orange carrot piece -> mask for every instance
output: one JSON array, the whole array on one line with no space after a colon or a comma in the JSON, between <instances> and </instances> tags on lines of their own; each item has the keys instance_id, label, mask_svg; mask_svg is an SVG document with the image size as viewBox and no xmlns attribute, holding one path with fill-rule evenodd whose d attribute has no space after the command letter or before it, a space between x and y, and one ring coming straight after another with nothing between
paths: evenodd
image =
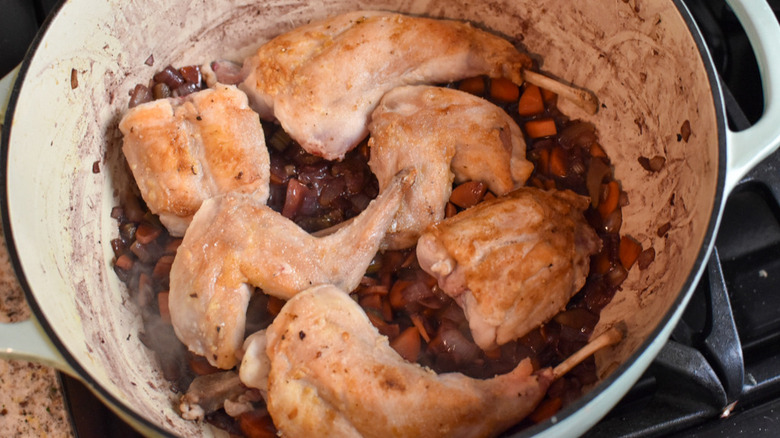
<instances>
[{"instance_id":1,"label":"orange carrot piece","mask_svg":"<svg viewBox=\"0 0 780 438\"><path fill-rule=\"evenodd\" d=\"M459 86L459 90L467 92L474 95L482 96L485 91L485 87L484 78L481 76L473 77L462 80Z\"/></svg>"},{"instance_id":2,"label":"orange carrot piece","mask_svg":"<svg viewBox=\"0 0 780 438\"><path fill-rule=\"evenodd\" d=\"M506 102L513 102L518 100L520 94L518 86L508 79L504 78L495 78L491 79L490 88L490 94L494 99Z\"/></svg>"},{"instance_id":3,"label":"orange carrot piece","mask_svg":"<svg viewBox=\"0 0 780 438\"><path fill-rule=\"evenodd\" d=\"M490 359L497 360L501 358L501 347L497 347L492 349L484 351L486 357Z\"/></svg>"},{"instance_id":4,"label":"orange carrot piece","mask_svg":"<svg viewBox=\"0 0 780 438\"><path fill-rule=\"evenodd\" d=\"M485 194L488 187L484 183L477 181L468 181L454 188L450 197L450 202L459 207L464 208L468 208L473 206L480 202Z\"/></svg>"},{"instance_id":5,"label":"orange carrot piece","mask_svg":"<svg viewBox=\"0 0 780 438\"><path fill-rule=\"evenodd\" d=\"M620 240L619 249L619 258L624 268L628 270L633 266L642 250L641 244L633 238L629 236L622 236Z\"/></svg>"},{"instance_id":6,"label":"orange carrot piece","mask_svg":"<svg viewBox=\"0 0 780 438\"><path fill-rule=\"evenodd\" d=\"M269 295L269 300L267 304L267 311L273 315L278 315L286 302L283 300Z\"/></svg>"},{"instance_id":7,"label":"orange carrot piece","mask_svg":"<svg viewBox=\"0 0 780 438\"><path fill-rule=\"evenodd\" d=\"M191 369L198 375L203 375L212 374L216 372L220 371L220 369L211 365L205 357L190 353L188 355L188 364Z\"/></svg>"},{"instance_id":8,"label":"orange carrot piece","mask_svg":"<svg viewBox=\"0 0 780 438\"><path fill-rule=\"evenodd\" d=\"M445 218L448 218L453 216L457 214L457 209L455 205L450 202L449 201L446 205L445 210Z\"/></svg>"},{"instance_id":9,"label":"orange carrot piece","mask_svg":"<svg viewBox=\"0 0 780 438\"><path fill-rule=\"evenodd\" d=\"M607 217L618 207L620 195L620 189L618 183L615 181L610 181L606 187L606 194L603 198L599 204L598 209L603 219Z\"/></svg>"},{"instance_id":10,"label":"orange carrot piece","mask_svg":"<svg viewBox=\"0 0 780 438\"><path fill-rule=\"evenodd\" d=\"M603 250L593 258L593 262L596 274L605 274L610 271L612 266L607 253Z\"/></svg>"},{"instance_id":11,"label":"orange carrot piece","mask_svg":"<svg viewBox=\"0 0 780 438\"><path fill-rule=\"evenodd\" d=\"M398 309L404 307L407 303L403 296L403 291L413 282L405 280L397 280L393 285L388 296L390 304L394 309Z\"/></svg>"},{"instance_id":12,"label":"orange carrot piece","mask_svg":"<svg viewBox=\"0 0 780 438\"><path fill-rule=\"evenodd\" d=\"M171 318L169 306L169 292L165 291L157 294L157 298L161 319L165 322L169 324L171 323Z\"/></svg>"},{"instance_id":13,"label":"orange carrot piece","mask_svg":"<svg viewBox=\"0 0 780 438\"><path fill-rule=\"evenodd\" d=\"M158 238L161 234L162 230L150 224L142 223L137 227L135 235L136 241L141 244L147 244Z\"/></svg>"},{"instance_id":14,"label":"orange carrot piece","mask_svg":"<svg viewBox=\"0 0 780 438\"><path fill-rule=\"evenodd\" d=\"M549 175L550 169L550 150L546 148L539 151L538 164L538 169L540 173L545 175Z\"/></svg>"},{"instance_id":15,"label":"orange carrot piece","mask_svg":"<svg viewBox=\"0 0 780 438\"><path fill-rule=\"evenodd\" d=\"M595 142L591 144L590 149L590 155L593 157L602 157L606 159L607 155L600 144Z\"/></svg>"},{"instance_id":16,"label":"orange carrot piece","mask_svg":"<svg viewBox=\"0 0 780 438\"><path fill-rule=\"evenodd\" d=\"M416 362L417 358L419 355L421 347L420 335L416 326L412 326L399 333L401 334L390 342L390 346L406 360L410 362Z\"/></svg>"},{"instance_id":17,"label":"orange carrot piece","mask_svg":"<svg viewBox=\"0 0 780 438\"><path fill-rule=\"evenodd\" d=\"M374 309L382 311L382 302L381 295L377 294L368 294L366 295L362 295L359 300L359 303L361 307Z\"/></svg>"},{"instance_id":18,"label":"orange carrot piece","mask_svg":"<svg viewBox=\"0 0 780 438\"><path fill-rule=\"evenodd\" d=\"M430 336L425 328L424 323L421 318L419 314L415 313L410 315L410 318L415 327L417 328L420 335L425 341L425 342L430 343Z\"/></svg>"},{"instance_id":19,"label":"orange carrot piece","mask_svg":"<svg viewBox=\"0 0 780 438\"><path fill-rule=\"evenodd\" d=\"M544 110L544 103L540 89L538 86L531 84L526 84L526 87L518 103L518 113L522 116L531 116L542 113Z\"/></svg>"},{"instance_id":20,"label":"orange carrot piece","mask_svg":"<svg viewBox=\"0 0 780 438\"><path fill-rule=\"evenodd\" d=\"M557 131L554 120L551 118L544 118L546 119L533 120L526 123L525 126L527 134L532 138L537 138L550 136L555 135Z\"/></svg>"},{"instance_id":21,"label":"orange carrot piece","mask_svg":"<svg viewBox=\"0 0 780 438\"><path fill-rule=\"evenodd\" d=\"M540 423L551 417L560 410L562 403L562 399L559 397L555 397L557 398L547 399L542 401L533 412L529 415L529 419L535 423Z\"/></svg>"},{"instance_id":22,"label":"orange carrot piece","mask_svg":"<svg viewBox=\"0 0 780 438\"><path fill-rule=\"evenodd\" d=\"M566 154L562 147L556 146L551 150L550 155L550 160L549 165L551 174L560 177L565 177L567 174L567 167L568 169Z\"/></svg>"},{"instance_id":23,"label":"orange carrot piece","mask_svg":"<svg viewBox=\"0 0 780 438\"><path fill-rule=\"evenodd\" d=\"M251 438L274 438L278 435L270 415L264 410L255 410L242 413L238 419L239 427L246 437Z\"/></svg>"},{"instance_id":24,"label":"orange carrot piece","mask_svg":"<svg viewBox=\"0 0 780 438\"><path fill-rule=\"evenodd\" d=\"M130 256L126 254L122 254L122 255L118 257L115 263L116 267L126 271L130 270L134 264L134 260Z\"/></svg>"},{"instance_id":25,"label":"orange carrot piece","mask_svg":"<svg viewBox=\"0 0 780 438\"><path fill-rule=\"evenodd\" d=\"M557 98L557 94L547 89L542 88L541 91L542 96L545 102L550 102L556 99Z\"/></svg>"}]
</instances>

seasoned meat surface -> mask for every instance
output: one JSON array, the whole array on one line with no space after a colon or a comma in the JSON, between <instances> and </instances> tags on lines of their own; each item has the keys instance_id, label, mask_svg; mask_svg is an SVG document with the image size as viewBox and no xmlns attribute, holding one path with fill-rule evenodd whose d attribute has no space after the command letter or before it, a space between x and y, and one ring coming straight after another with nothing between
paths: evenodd
<instances>
[{"instance_id":1,"label":"seasoned meat surface","mask_svg":"<svg viewBox=\"0 0 780 438\"><path fill-rule=\"evenodd\" d=\"M252 286L261 288L265 293L287 300L303 289L320 284L334 284L346 290L356 288L375 254L383 237L397 210L404 192L413 183L414 173L406 170L397 176L392 187L376 199L350 223L326 237L314 237L280 214L270 209L256 197L240 194L231 194L206 200L187 231L171 268L169 304L172 323L178 337L192 352L206 357L213 366L228 369L237 363L235 355L243 340L247 308Z\"/></svg>"},{"instance_id":2,"label":"seasoned meat surface","mask_svg":"<svg viewBox=\"0 0 780 438\"><path fill-rule=\"evenodd\" d=\"M258 116L248 105L246 95L235 87L217 84L216 88L201 91L179 98L160 99L131 108L120 122L119 127L124 136L123 151L143 198L152 212L159 215L161 221L173 236L182 236L203 201L219 194L233 192L252 194L261 202L266 202L269 192L270 164L262 127Z\"/></svg>"},{"instance_id":3,"label":"seasoned meat surface","mask_svg":"<svg viewBox=\"0 0 780 438\"><path fill-rule=\"evenodd\" d=\"M287 302L267 332L267 358L271 360L268 381L268 408L278 429L284 436L399 437L478 437L495 435L528 415L544 395L552 377L550 368L534 373L528 358L509 373L485 380L473 379L458 373L437 374L416 364L406 362L390 347L386 337L380 335L359 306L347 293L333 286L327 285L303 291ZM244 381L250 387L256 383Z\"/></svg>"},{"instance_id":4,"label":"seasoned meat surface","mask_svg":"<svg viewBox=\"0 0 780 438\"><path fill-rule=\"evenodd\" d=\"M524 187L511 192L506 196L486 201L432 226L418 239L417 254L420 266L438 279L439 286L464 309L475 342L486 351L521 336L555 316L584 284L589 271L589 257L600 249L600 239L584 219L583 212L588 206L588 199L568 191L547 191Z\"/></svg>"},{"instance_id":5,"label":"seasoned meat surface","mask_svg":"<svg viewBox=\"0 0 780 438\"><path fill-rule=\"evenodd\" d=\"M340 158L367 135L366 125L369 115L386 92L398 86L409 84L444 83L484 74L493 77L505 77L522 84L521 70L532 65L530 58L503 39L462 22L413 17L388 12L359 11L347 13L299 27L275 38L260 48L256 54L245 61L243 70L247 77L240 86L249 96L253 106L263 117L277 119L285 130L309 152L330 159Z\"/></svg>"},{"instance_id":6,"label":"seasoned meat surface","mask_svg":"<svg viewBox=\"0 0 780 438\"><path fill-rule=\"evenodd\" d=\"M408 192L383 245L390 249L401 249L413 246L423 231L431 224L444 218L445 207L451 193L453 182L482 181L498 196L524 184L534 167L525 157L525 143L519 127L502 109L483 99L458 90L429 86L403 86L392 90L385 95L372 115L369 127L370 166L377 178L381 190L388 186L399 169L410 167L417 169L418 176L412 189Z\"/></svg>"}]
</instances>

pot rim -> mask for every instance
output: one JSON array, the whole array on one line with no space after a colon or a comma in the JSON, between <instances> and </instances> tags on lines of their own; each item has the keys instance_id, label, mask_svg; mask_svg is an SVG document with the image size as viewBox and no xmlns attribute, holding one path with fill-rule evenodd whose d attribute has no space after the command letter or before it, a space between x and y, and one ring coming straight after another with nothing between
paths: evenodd
<instances>
[{"instance_id":1,"label":"pot rim","mask_svg":"<svg viewBox=\"0 0 780 438\"><path fill-rule=\"evenodd\" d=\"M669 325L677 323L704 271L711 254L725 201L725 187L727 167L726 129L726 113L721 82L706 43L684 0L672 0L695 42L709 81L715 110L718 144L718 169L714 201L703 242L690 272L683 286L669 309L648 336L628 358L594 387L548 420L531 426L511 435L513 437L530 437L553 428L556 424L575 421L576 414L608 390L633 367L642 366L644 371L656 355L657 351L649 358L648 351L659 350L668 339ZM10 261L30 308L41 327L67 363L77 374L78 378L112 408L139 425L162 436L175 437L169 432L140 414L102 387L68 350L43 312L27 280L19 257L10 217L8 191L8 158L13 127L12 122L17 102L29 67L48 31L67 2L59 2L52 10L36 34L20 66L17 78L12 88L0 139L0 157L6 158L0 169L0 207ZM621 399L634 383L635 379L626 383L629 387L618 389ZM599 417L591 421L589 428L603 417ZM663 332L667 332L667 336L662 337Z\"/></svg>"}]
</instances>

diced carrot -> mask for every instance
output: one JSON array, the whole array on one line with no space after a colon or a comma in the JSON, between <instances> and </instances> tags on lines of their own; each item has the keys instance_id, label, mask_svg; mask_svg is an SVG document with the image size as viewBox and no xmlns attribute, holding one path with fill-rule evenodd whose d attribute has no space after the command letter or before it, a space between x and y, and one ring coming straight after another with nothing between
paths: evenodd
<instances>
[{"instance_id":1,"label":"diced carrot","mask_svg":"<svg viewBox=\"0 0 780 438\"><path fill-rule=\"evenodd\" d=\"M383 297L381 301L381 308L380 310L382 314L382 317L387 321L392 321L393 319L393 310L388 298L387 297Z\"/></svg>"},{"instance_id":2,"label":"diced carrot","mask_svg":"<svg viewBox=\"0 0 780 438\"><path fill-rule=\"evenodd\" d=\"M198 375L203 375L212 374L216 372L220 371L220 369L211 365L205 357L191 353L188 353L188 364L191 369Z\"/></svg>"},{"instance_id":3,"label":"diced carrot","mask_svg":"<svg viewBox=\"0 0 780 438\"><path fill-rule=\"evenodd\" d=\"M484 95L485 89L484 78L481 76L463 79L459 85L459 89L468 93L480 96Z\"/></svg>"},{"instance_id":4,"label":"diced carrot","mask_svg":"<svg viewBox=\"0 0 780 438\"><path fill-rule=\"evenodd\" d=\"M550 150L546 148L539 150L538 165L538 169L540 173L545 175L549 175L550 169Z\"/></svg>"},{"instance_id":5,"label":"diced carrot","mask_svg":"<svg viewBox=\"0 0 780 438\"><path fill-rule=\"evenodd\" d=\"M489 350L484 351L485 356L490 359L497 360L501 358L501 348L497 347Z\"/></svg>"},{"instance_id":6,"label":"diced carrot","mask_svg":"<svg viewBox=\"0 0 780 438\"><path fill-rule=\"evenodd\" d=\"M556 146L551 150L550 155L550 160L549 165L551 174L560 177L564 177L568 174L567 169L568 168L566 154L562 147Z\"/></svg>"},{"instance_id":7,"label":"diced carrot","mask_svg":"<svg viewBox=\"0 0 780 438\"><path fill-rule=\"evenodd\" d=\"M550 136L555 135L557 131L554 120L551 118L544 118L546 119L533 120L526 123L525 126L527 134L532 138L538 138Z\"/></svg>"},{"instance_id":8,"label":"diced carrot","mask_svg":"<svg viewBox=\"0 0 780 438\"><path fill-rule=\"evenodd\" d=\"M115 263L116 267L123 270L128 271L133 267L134 261L128 254L123 254L118 257Z\"/></svg>"},{"instance_id":9,"label":"diced carrot","mask_svg":"<svg viewBox=\"0 0 780 438\"><path fill-rule=\"evenodd\" d=\"M278 435L270 415L264 410L255 410L242 413L238 419L239 427L245 436L249 438L274 438Z\"/></svg>"},{"instance_id":10,"label":"diced carrot","mask_svg":"<svg viewBox=\"0 0 780 438\"><path fill-rule=\"evenodd\" d=\"M468 181L454 188L450 197L450 202L459 207L464 208L468 208L473 206L480 202L487 190L487 186L483 183L479 181Z\"/></svg>"},{"instance_id":11,"label":"diced carrot","mask_svg":"<svg viewBox=\"0 0 780 438\"><path fill-rule=\"evenodd\" d=\"M606 186L606 190L598 206L598 211L604 219L618 207L620 195L620 189L618 183L615 181L610 181Z\"/></svg>"},{"instance_id":12,"label":"diced carrot","mask_svg":"<svg viewBox=\"0 0 780 438\"><path fill-rule=\"evenodd\" d=\"M593 261L595 273L603 275L610 271L611 267L611 263L608 255L606 251L602 251L594 257Z\"/></svg>"},{"instance_id":13,"label":"diced carrot","mask_svg":"<svg viewBox=\"0 0 780 438\"><path fill-rule=\"evenodd\" d=\"M381 296L377 294L369 294L367 295L362 295L359 300L359 303L361 307L374 309L378 310L382 310L382 303Z\"/></svg>"},{"instance_id":14,"label":"diced carrot","mask_svg":"<svg viewBox=\"0 0 780 438\"><path fill-rule=\"evenodd\" d=\"M285 303L285 301L281 299L271 296L270 295L267 305L267 311L273 315L278 315Z\"/></svg>"},{"instance_id":15,"label":"diced carrot","mask_svg":"<svg viewBox=\"0 0 780 438\"><path fill-rule=\"evenodd\" d=\"M162 232L162 230L150 224L144 223L140 223L136 230L135 237L137 242L144 245L149 243L153 241L159 237Z\"/></svg>"},{"instance_id":16,"label":"diced carrot","mask_svg":"<svg viewBox=\"0 0 780 438\"><path fill-rule=\"evenodd\" d=\"M619 258L623 267L628 271L633 265L642 251L642 247L640 243L630 236L622 236L620 240L619 249Z\"/></svg>"},{"instance_id":17,"label":"diced carrot","mask_svg":"<svg viewBox=\"0 0 780 438\"><path fill-rule=\"evenodd\" d=\"M606 159L607 155L600 144L596 142L595 142L591 144L590 149L590 155L593 157L602 157Z\"/></svg>"},{"instance_id":18,"label":"diced carrot","mask_svg":"<svg viewBox=\"0 0 780 438\"><path fill-rule=\"evenodd\" d=\"M174 239L168 242L165 247L164 249L164 253L167 254L174 254L176 253L178 248L181 244L183 240L183 239L179 238L178 239Z\"/></svg>"},{"instance_id":19,"label":"diced carrot","mask_svg":"<svg viewBox=\"0 0 780 438\"><path fill-rule=\"evenodd\" d=\"M153 278L159 280L164 278L168 276L170 272L174 258L174 255L164 255L159 259L155 265L152 275Z\"/></svg>"},{"instance_id":20,"label":"diced carrot","mask_svg":"<svg viewBox=\"0 0 780 438\"><path fill-rule=\"evenodd\" d=\"M490 88L490 94L494 99L506 102L513 102L518 100L519 96L519 87L507 78L495 78L491 79Z\"/></svg>"},{"instance_id":21,"label":"diced carrot","mask_svg":"<svg viewBox=\"0 0 780 438\"><path fill-rule=\"evenodd\" d=\"M518 103L518 113L522 116L531 116L542 113L544 110L544 104L541 92L538 86L531 84L526 84L526 87Z\"/></svg>"},{"instance_id":22,"label":"diced carrot","mask_svg":"<svg viewBox=\"0 0 780 438\"><path fill-rule=\"evenodd\" d=\"M457 212L457 208L455 205L450 202L449 201L446 205L445 210L445 218L448 218L453 216L458 213Z\"/></svg>"},{"instance_id":23,"label":"diced carrot","mask_svg":"<svg viewBox=\"0 0 780 438\"><path fill-rule=\"evenodd\" d=\"M366 286L359 290L359 294L373 294L386 295L390 292L386 285L375 284L371 284ZM377 281L370 277L363 277L366 278L370 278L371 281Z\"/></svg>"},{"instance_id":24,"label":"diced carrot","mask_svg":"<svg viewBox=\"0 0 780 438\"><path fill-rule=\"evenodd\" d=\"M392 307L396 309L402 308L407 304L404 298L403 294L403 290L407 287L413 282L405 280L397 280L393 285L390 291L389 296L389 301Z\"/></svg>"},{"instance_id":25,"label":"diced carrot","mask_svg":"<svg viewBox=\"0 0 780 438\"><path fill-rule=\"evenodd\" d=\"M557 98L557 94L547 89L542 88L541 90L542 96L545 102L550 102L556 99Z\"/></svg>"},{"instance_id":26,"label":"diced carrot","mask_svg":"<svg viewBox=\"0 0 780 438\"><path fill-rule=\"evenodd\" d=\"M562 399L559 397L555 397L557 398L547 399L542 401L537 407L529 416L528 418L535 423L540 423L546 420L551 417L560 410L562 403Z\"/></svg>"},{"instance_id":27,"label":"diced carrot","mask_svg":"<svg viewBox=\"0 0 780 438\"><path fill-rule=\"evenodd\" d=\"M415 313L410 315L410 318L415 327L417 328L421 336L425 341L425 342L430 343L430 336L425 328L424 322L423 321L419 314Z\"/></svg>"},{"instance_id":28,"label":"diced carrot","mask_svg":"<svg viewBox=\"0 0 780 438\"><path fill-rule=\"evenodd\" d=\"M169 306L169 292L165 291L157 294L157 298L160 315L162 320L167 323L171 323L171 318Z\"/></svg>"},{"instance_id":29,"label":"diced carrot","mask_svg":"<svg viewBox=\"0 0 780 438\"><path fill-rule=\"evenodd\" d=\"M421 347L420 335L417 327L411 326L401 332L399 336L394 339L390 342L390 346L405 359L410 362L416 362L417 358L419 355Z\"/></svg>"},{"instance_id":30,"label":"diced carrot","mask_svg":"<svg viewBox=\"0 0 780 438\"><path fill-rule=\"evenodd\" d=\"M392 340L400 334L400 329L398 324L390 324L385 321L382 316L373 311L369 310L370 311L365 312L368 318L372 324L382 335L386 336Z\"/></svg>"}]
</instances>

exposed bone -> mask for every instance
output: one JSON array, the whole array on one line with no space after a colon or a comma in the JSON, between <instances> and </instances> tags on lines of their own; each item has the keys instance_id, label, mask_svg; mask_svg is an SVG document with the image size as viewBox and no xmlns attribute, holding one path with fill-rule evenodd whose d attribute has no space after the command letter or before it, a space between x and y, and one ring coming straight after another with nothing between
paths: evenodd
<instances>
[{"instance_id":1,"label":"exposed bone","mask_svg":"<svg viewBox=\"0 0 780 438\"><path fill-rule=\"evenodd\" d=\"M572 86L550 77L537 72L525 69L522 73L524 80L535 85L553 92L570 101L590 114L594 114L598 111L599 105L598 98L590 91Z\"/></svg>"},{"instance_id":2,"label":"exposed bone","mask_svg":"<svg viewBox=\"0 0 780 438\"><path fill-rule=\"evenodd\" d=\"M626 327L624 323L619 323L597 337L575 353L558 365L553 370L553 379L556 380L564 375L584 360L596 352L601 349L615 344L621 341L625 337Z\"/></svg>"}]
</instances>

